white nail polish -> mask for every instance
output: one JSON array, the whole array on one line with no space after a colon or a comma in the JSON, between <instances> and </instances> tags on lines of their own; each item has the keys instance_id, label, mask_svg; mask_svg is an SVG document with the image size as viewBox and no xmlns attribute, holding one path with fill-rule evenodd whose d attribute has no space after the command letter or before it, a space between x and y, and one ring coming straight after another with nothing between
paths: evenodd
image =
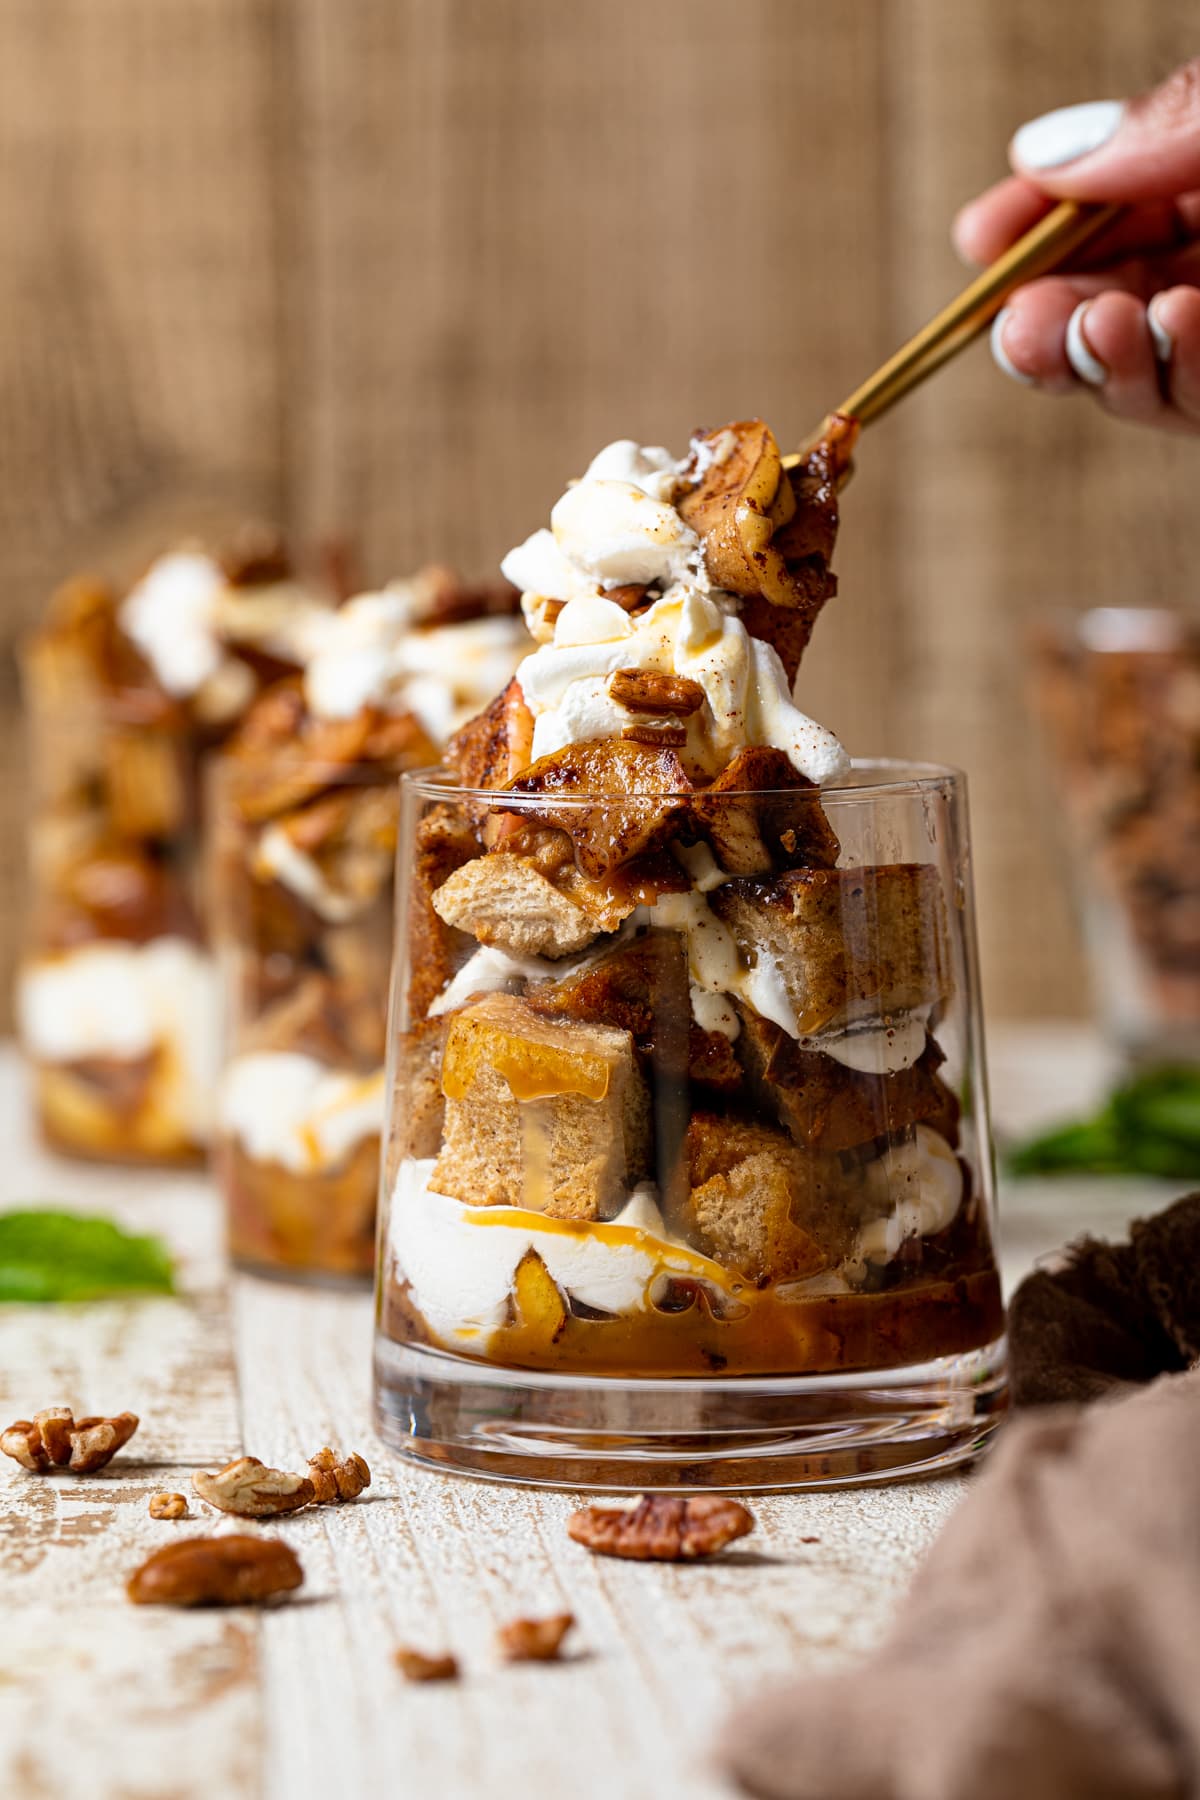
<instances>
[{"instance_id":1,"label":"white nail polish","mask_svg":"<svg viewBox=\"0 0 1200 1800\"><path fill-rule=\"evenodd\" d=\"M1016 162L1026 169L1036 171L1055 168L1092 153L1108 141L1117 130L1125 111L1125 103L1117 99L1085 103L1058 109L1020 126L1012 141L1012 151Z\"/></svg>"},{"instance_id":2,"label":"white nail polish","mask_svg":"<svg viewBox=\"0 0 1200 1800\"><path fill-rule=\"evenodd\" d=\"M1006 307L996 317L991 328L990 341L993 358L1001 370L1012 379L1025 386L1036 386L1036 378L1016 367L1007 355L1003 343L1003 335L1006 324L1011 314L1011 309Z\"/></svg>"},{"instance_id":3,"label":"white nail polish","mask_svg":"<svg viewBox=\"0 0 1200 1800\"><path fill-rule=\"evenodd\" d=\"M1103 387L1108 379L1108 370L1095 354L1087 343L1083 333L1083 320L1091 301L1085 300L1076 307L1069 320L1066 333L1066 354L1071 367L1081 380L1093 387Z\"/></svg>"},{"instance_id":4,"label":"white nail polish","mask_svg":"<svg viewBox=\"0 0 1200 1800\"><path fill-rule=\"evenodd\" d=\"M1149 304L1147 310L1147 320L1155 354L1158 361L1165 365L1170 363L1174 347L1174 339L1169 329L1162 323L1157 314L1157 296Z\"/></svg>"}]
</instances>

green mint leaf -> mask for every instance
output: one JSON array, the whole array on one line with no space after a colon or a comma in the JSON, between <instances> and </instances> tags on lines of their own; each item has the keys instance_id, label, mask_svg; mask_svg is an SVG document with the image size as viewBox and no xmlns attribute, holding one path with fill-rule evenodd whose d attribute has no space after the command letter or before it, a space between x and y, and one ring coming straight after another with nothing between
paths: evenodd
<instances>
[{"instance_id":1,"label":"green mint leaf","mask_svg":"<svg viewBox=\"0 0 1200 1800\"><path fill-rule=\"evenodd\" d=\"M107 1218L55 1209L21 1209L0 1214L0 1301L37 1302L77 1301L129 1294L168 1294L174 1291L173 1264L167 1249L157 1237L130 1234Z\"/></svg>"}]
</instances>

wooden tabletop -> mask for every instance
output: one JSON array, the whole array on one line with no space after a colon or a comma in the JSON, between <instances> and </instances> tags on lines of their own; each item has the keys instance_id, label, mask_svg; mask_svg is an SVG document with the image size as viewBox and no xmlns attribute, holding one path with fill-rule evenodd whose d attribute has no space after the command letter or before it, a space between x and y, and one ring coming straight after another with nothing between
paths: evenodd
<instances>
[{"instance_id":1,"label":"wooden tabletop","mask_svg":"<svg viewBox=\"0 0 1200 1800\"><path fill-rule=\"evenodd\" d=\"M900 1601L915 1565L966 1488L962 1476L864 1491L756 1499L757 1534L710 1566L639 1565L594 1558L566 1538L564 1523L578 1496L494 1486L410 1468L379 1445L369 1423L370 1298L231 1277L223 1262L220 1206L205 1179L98 1169L54 1159L30 1142L15 1057L0 1053L5 1205L51 1202L106 1211L131 1228L160 1232L180 1258L181 1297L69 1307L0 1307L0 1425L54 1404L102 1414L135 1410L142 1428L110 1469L86 1479L32 1476L6 1460L0 1483L0 1789L9 1800L381 1800L394 1795L643 1800L686 1789L690 1800L715 1800L726 1791L706 1767L705 1747L735 1698L786 1672L835 1669L876 1643ZM269 1611L187 1612L130 1606L123 1580L150 1550L198 1526L152 1522L146 1501L159 1488L191 1492L191 1475L245 1452L292 1469L325 1443L365 1455L374 1480L358 1503L302 1513L275 1526L300 1554L307 1578L300 1597ZM999 1126L1021 1131L1091 1098L1105 1075L1096 1043L1074 1027L994 1032L991 1082ZM1112 1235L1171 1191L1143 1181L1026 1183L1004 1195L1001 1247L1009 1284L1040 1253L1085 1228ZM575 1612L574 1655L562 1665L501 1666L492 1648L496 1626L520 1614ZM455 1652L465 1673L453 1686L406 1686L391 1661L398 1643Z\"/></svg>"}]
</instances>

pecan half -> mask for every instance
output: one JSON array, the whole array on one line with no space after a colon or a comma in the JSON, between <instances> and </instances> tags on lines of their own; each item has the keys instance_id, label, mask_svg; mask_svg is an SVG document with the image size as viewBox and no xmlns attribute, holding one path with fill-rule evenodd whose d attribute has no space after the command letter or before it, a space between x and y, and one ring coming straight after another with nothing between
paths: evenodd
<instances>
[{"instance_id":1,"label":"pecan half","mask_svg":"<svg viewBox=\"0 0 1200 1800\"><path fill-rule=\"evenodd\" d=\"M431 1656L410 1647L400 1647L395 1651L394 1658L396 1664L409 1682L433 1682L453 1680L457 1678L459 1671L457 1659L452 1655Z\"/></svg>"},{"instance_id":2,"label":"pecan half","mask_svg":"<svg viewBox=\"0 0 1200 1800\"><path fill-rule=\"evenodd\" d=\"M242 1456L215 1473L199 1472L193 1477L193 1486L198 1496L221 1511L247 1517L263 1517L294 1511L314 1501L314 1483L307 1477L267 1467L257 1458Z\"/></svg>"},{"instance_id":3,"label":"pecan half","mask_svg":"<svg viewBox=\"0 0 1200 1800\"><path fill-rule=\"evenodd\" d=\"M182 1493L165 1491L153 1494L148 1504L149 1516L157 1520L176 1520L187 1517L189 1513L188 1501Z\"/></svg>"},{"instance_id":4,"label":"pecan half","mask_svg":"<svg viewBox=\"0 0 1200 1800\"><path fill-rule=\"evenodd\" d=\"M687 730L682 724L663 721L663 723L644 723L627 726L622 731L622 738L632 742L675 749L683 747L687 742Z\"/></svg>"},{"instance_id":5,"label":"pecan half","mask_svg":"<svg viewBox=\"0 0 1200 1800\"><path fill-rule=\"evenodd\" d=\"M596 1553L640 1560L682 1561L712 1555L754 1529L754 1516L740 1503L720 1495L700 1495L686 1498L646 1495L627 1508L587 1507L571 1516L567 1526L569 1537Z\"/></svg>"},{"instance_id":6,"label":"pecan half","mask_svg":"<svg viewBox=\"0 0 1200 1800\"><path fill-rule=\"evenodd\" d=\"M92 1473L104 1467L137 1430L139 1419L131 1413L123 1413L110 1418L91 1415L77 1421L69 1408L55 1408L37 1412L32 1420L17 1420L0 1435L0 1449L32 1472L44 1473L52 1466L63 1467L76 1474Z\"/></svg>"},{"instance_id":7,"label":"pecan half","mask_svg":"<svg viewBox=\"0 0 1200 1800\"><path fill-rule=\"evenodd\" d=\"M501 1627L497 1635L498 1646L505 1659L512 1662L529 1661L552 1661L559 1657L562 1643L575 1622L572 1613L565 1612L538 1619L518 1618Z\"/></svg>"},{"instance_id":8,"label":"pecan half","mask_svg":"<svg viewBox=\"0 0 1200 1800\"><path fill-rule=\"evenodd\" d=\"M339 1460L334 1451L327 1446L319 1450L308 1462L308 1471L314 1490L313 1497L315 1504L330 1504L357 1498L371 1483L370 1469L364 1459L355 1452Z\"/></svg>"},{"instance_id":9,"label":"pecan half","mask_svg":"<svg viewBox=\"0 0 1200 1800\"><path fill-rule=\"evenodd\" d=\"M302 1585L304 1576L295 1552L279 1539L241 1534L216 1537L189 1537L155 1551L127 1580L127 1597L134 1603L184 1606L257 1604Z\"/></svg>"},{"instance_id":10,"label":"pecan half","mask_svg":"<svg viewBox=\"0 0 1200 1800\"><path fill-rule=\"evenodd\" d=\"M616 670L609 678L608 691L613 700L631 712L685 717L697 711L705 701L705 693L701 684L690 678L633 668Z\"/></svg>"}]
</instances>

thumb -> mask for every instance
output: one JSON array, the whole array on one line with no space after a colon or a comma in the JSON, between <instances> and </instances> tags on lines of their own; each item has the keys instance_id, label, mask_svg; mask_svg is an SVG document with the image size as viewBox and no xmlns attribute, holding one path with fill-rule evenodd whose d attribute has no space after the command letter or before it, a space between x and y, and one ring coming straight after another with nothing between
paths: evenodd
<instances>
[{"instance_id":1,"label":"thumb","mask_svg":"<svg viewBox=\"0 0 1200 1800\"><path fill-rule=\"evenodd\" d=\"M1052 111L1020 127L1008 150L1013 168L1053 196L1084 200L1130 202L1174 197L1200 188L1200 61L1200 57L1178 68L1163 84L1128 102L1113 100L1091 102Z\"/></svg>"}]
</instances>

